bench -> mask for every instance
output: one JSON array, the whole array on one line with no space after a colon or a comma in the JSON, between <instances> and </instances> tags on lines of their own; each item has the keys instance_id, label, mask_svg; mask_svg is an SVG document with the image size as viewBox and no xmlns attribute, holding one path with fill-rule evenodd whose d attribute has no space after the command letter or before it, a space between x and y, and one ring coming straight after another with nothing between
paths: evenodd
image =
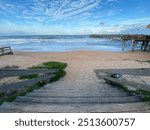
<instances>
[{"instance_id":1,"label":"bench","mask_svg":"<svg viewBox=\"0 0 150 130\"><path fill-rule=\"evenodd\" d=\"M0 49L0 53L1 57L3 55L9 54L13 54L12 49L11 51L11 47L1 47Z\"/></svg>"}]
</instances>

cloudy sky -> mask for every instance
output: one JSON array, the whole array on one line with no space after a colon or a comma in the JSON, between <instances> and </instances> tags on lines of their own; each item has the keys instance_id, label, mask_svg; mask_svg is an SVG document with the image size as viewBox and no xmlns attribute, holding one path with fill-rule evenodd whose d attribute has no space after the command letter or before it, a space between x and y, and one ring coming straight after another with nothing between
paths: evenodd
<instances>
[{"instance_id":1,"label":"cloudy sky","mask_svg":"<svg viewBox=\"0 0 150 130\"><path fill-rule=\"evenodd\" d=\"M150 29L146 29L146 25L150 24L150 0L0 0L0 35L9 35L32 34L41 34L45 35L56 34L60 35L63 34L85 34L118 33L139 33L150 34Z\"/></svg>"}]
</instances>

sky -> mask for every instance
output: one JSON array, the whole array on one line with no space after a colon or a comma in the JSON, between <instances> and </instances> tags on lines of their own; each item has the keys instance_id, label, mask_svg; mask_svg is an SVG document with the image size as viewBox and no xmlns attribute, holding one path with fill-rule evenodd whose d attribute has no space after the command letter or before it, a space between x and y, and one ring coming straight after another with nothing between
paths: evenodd
<instances>
[{"instance_id":1,"label":"sky","mask_svg":"<svg viewBox=\"0 0 150 130\"><path fill-rule=\"evenodd\" d=\"M0 35L60 35L73 35L96 34L150 34L150 29L145 28L150 22L150 0L0 0Z\"/></svg>"}]
</instances>

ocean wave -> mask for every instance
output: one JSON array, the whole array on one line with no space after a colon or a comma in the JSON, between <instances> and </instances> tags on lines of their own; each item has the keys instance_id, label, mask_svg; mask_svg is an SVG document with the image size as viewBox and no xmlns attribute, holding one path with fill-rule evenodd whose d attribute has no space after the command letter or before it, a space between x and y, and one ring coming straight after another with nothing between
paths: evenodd
<instances>
[{"instance_id":1,"label":"ocean wave","mask_svg":"<svg viewBox=\"0 0 150 130\"><path fill-rule=\"evenodd\" d=\"M28 36L20 37L9 37L5 38L0 37L0 46L11 46L13 50L22 51L29 51L34 52L38 51L43 52L49 52L47 51L57 52L73 50L105 50L109 51L116 50L120 51L121 49L121 42L117 41L114 41L110 39L91 38L88 36Z\"/></svg>"}]
</instances>

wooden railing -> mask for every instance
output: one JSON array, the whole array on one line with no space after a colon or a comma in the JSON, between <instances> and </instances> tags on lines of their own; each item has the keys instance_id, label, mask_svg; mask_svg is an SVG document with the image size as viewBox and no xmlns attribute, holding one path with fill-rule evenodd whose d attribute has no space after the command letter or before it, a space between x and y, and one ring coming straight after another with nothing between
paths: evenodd
<instances>
[{"instance_id":1,"label":"wooden railing","mask_svg":"<svg viewBox=\"0 0 150 130\"><path fill-rule=\"evenodd\" d=\"M122 38L122 40L130 40L143 41L150 41L150 35L124 35L120 38Z\"/></svg>"},{"instance_id":2,"label":"wooden railing","mask_svg":"<svg viewBox=\"0 0 150 130\"><path fill-rule=\"evenodd\" d=\"M1 47L0 50L0 55L10 54L14 54L13 53L11 49L11 47Z\"/></svg>"}]
</instances>

